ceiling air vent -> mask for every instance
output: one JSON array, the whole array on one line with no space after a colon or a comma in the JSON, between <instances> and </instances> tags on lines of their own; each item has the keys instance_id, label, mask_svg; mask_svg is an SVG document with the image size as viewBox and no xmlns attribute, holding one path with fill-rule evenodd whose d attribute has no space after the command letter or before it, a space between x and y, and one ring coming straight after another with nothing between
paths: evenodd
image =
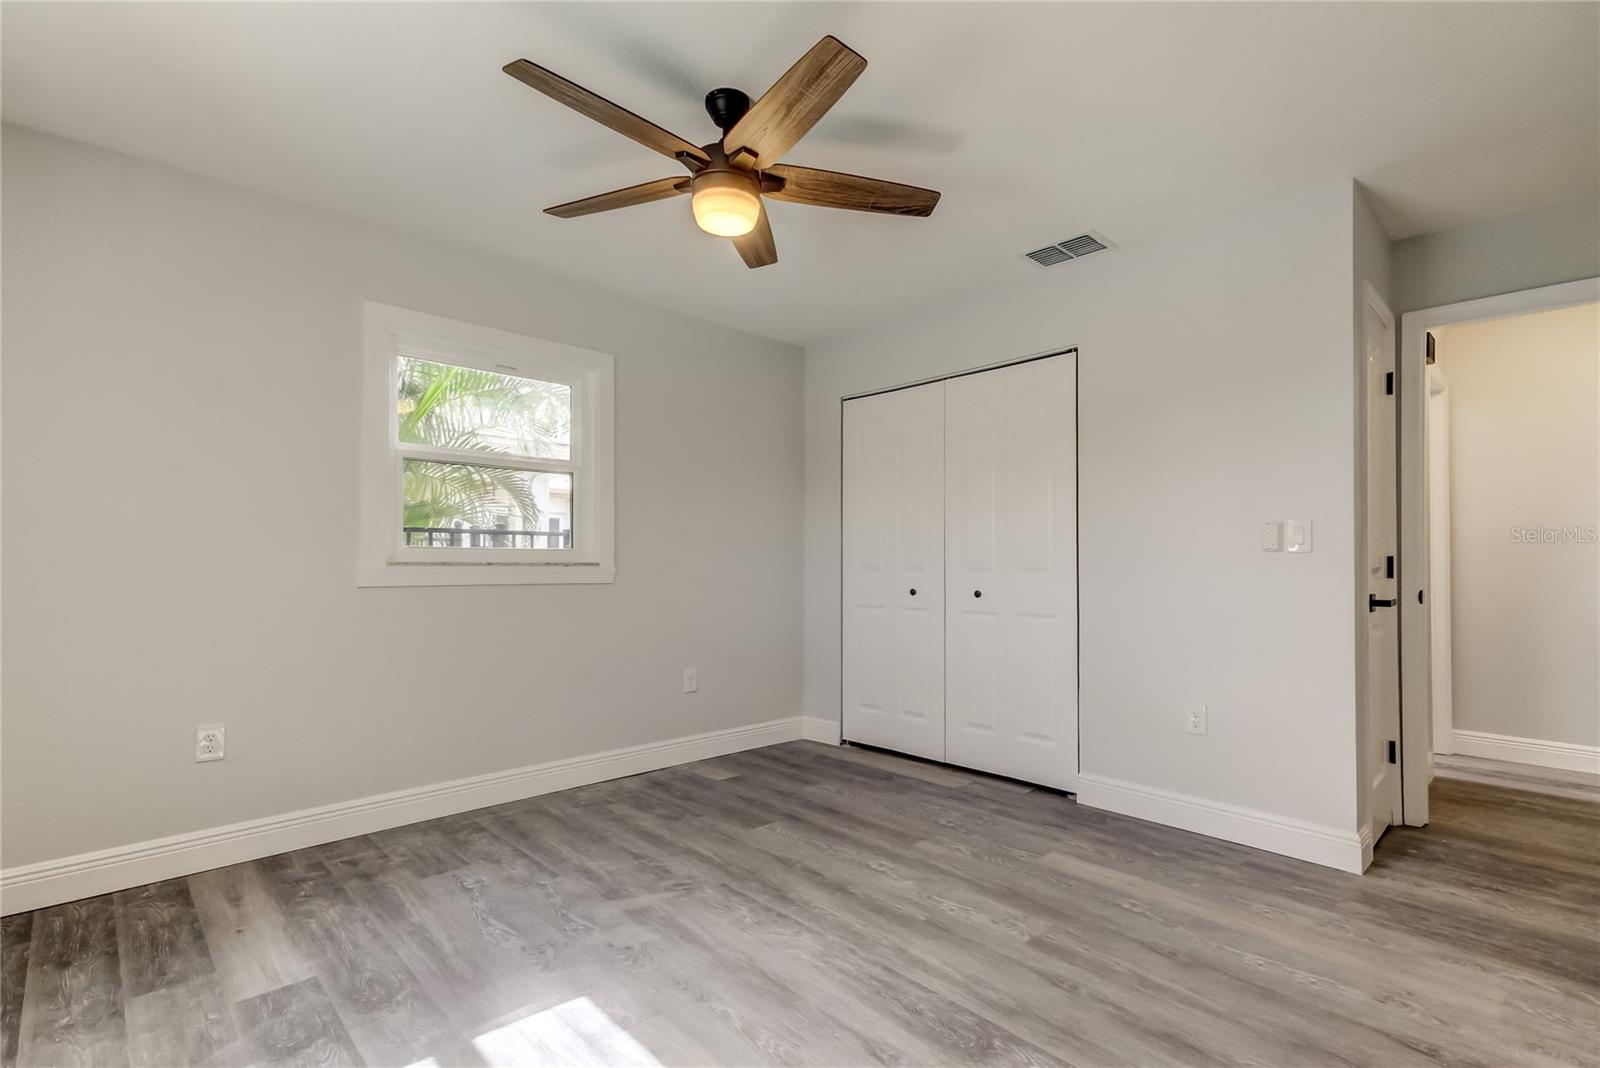
<instances>
[{"instance_id":1,"label":"ceiling air vent","mask_svg":"<svg viewBox=\"0 0 1600 1068\"><path fill-rule=\"evenodd\" d=\"M1072 259L1072 255L1056 245L1049 245L1026 254L1027 257L1042 267L1048 267Z\"/></svg>"},{"instance_id":2,"label":"ceiling air vent","mask_svg":"<svg viewBox=\"0 0 1600 1068\"><path fill-rule=\"evenodd\" d=\"M1048 267L1112 247L1105 239L1094 233L1085 233L1069 239L1028 252L1026 257L1042 267Z\"/></svg>"}]
</instances>

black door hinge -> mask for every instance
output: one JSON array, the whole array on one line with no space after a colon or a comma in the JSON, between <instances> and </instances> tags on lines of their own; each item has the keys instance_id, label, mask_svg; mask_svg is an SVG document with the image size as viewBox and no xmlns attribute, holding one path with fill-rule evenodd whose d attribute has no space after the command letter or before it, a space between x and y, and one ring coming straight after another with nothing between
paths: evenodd
<instances>
[{"instance_id":1,"label":"black door hinge","mask_svg":"<svg viewBox=\"0 0 1600 1068\"><path fill-rule=\"evenodd\" d=\"M1392 765L1397 763L1397 744L1395 740L1389 740L1387 743L1387 757L1388 763Z\"/></svg>"},{"instance_id":2,"label":"black door hinge","mask_svg":"<svg viewBox=\"0 0 1600 1068\"><path fill-rule=\"evenodd\" d=\"M1394 395L1394 371L1386 372L1385 381L1385 395Z\"/></svg>"}]
</instances>

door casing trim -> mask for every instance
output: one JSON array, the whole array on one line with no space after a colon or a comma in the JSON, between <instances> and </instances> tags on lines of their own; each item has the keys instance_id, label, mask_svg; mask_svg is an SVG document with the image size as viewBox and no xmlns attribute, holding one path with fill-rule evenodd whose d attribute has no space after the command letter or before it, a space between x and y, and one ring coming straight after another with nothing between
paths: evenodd
<instances>
[{"instance_id":1,"label":"door casing trim","mask_svg":"<svg viewBox=\"0 0 1600 1068\"><path fill-rule=\"evenodd\" d=\"M1397 319L1386 301L1369 280L1362 280L1360 356L1358 367L1361 414L1358 448L1361 491L1356 528L1356 628L1358 709L1356 739L1359 823L1370 840L1376 841L1371 808L1372 769L1367 762L1373 747L1369 738L1372 664L1367 654L1370 642L1369 561L1372 553L1368 530L1372 504L1368 452L1368 424L1373 417L1367 377L1367 310L1375 313L1383 330L1391 332L1391 345L1398 336ZM1403 708L1404 659L1397 652L1398 670L1396 704L1395 739L1403 750L1405 735ZM1400 779L1398 819L1393 819L1383 827L1405 825L1405 769L1403 765L1394 770ZM1397 471L1395 486L1396 556L1403 555L1400 548ZM1399 417L1395 411L1395 428L1398 435ZM1400 587L1396 570L1396 597ZM1394 402L1399 405L1398 387ZM1395 453L1398 464L1398 446Z\"/></svg>"}]
</instances>

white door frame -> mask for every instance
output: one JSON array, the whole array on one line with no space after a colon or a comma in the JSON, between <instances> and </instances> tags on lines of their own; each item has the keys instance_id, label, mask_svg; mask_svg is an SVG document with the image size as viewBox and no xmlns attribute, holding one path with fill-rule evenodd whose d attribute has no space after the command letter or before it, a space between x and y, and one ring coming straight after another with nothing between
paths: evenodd
<instances>
[{"instance_id":1,"label":"white door frame","mask_svg":"<svg viewBox=\"0 0 1600 1068\"><path fill-rule=\"evenodd\" d=\"M1430 628L1430 698L1432 706L1432 751L1435 755L1453 753L1453 676L1450 492L1450 396L1447 378L1440 366L1435 364L1425 368L1427 421L1428 564L1427 612Z\"/></svg>"},{"instance_id":2,"label":"white door frame","mask_svg":"<svg viewBox=\"0 0 1600 1068\"><path fill-rule=\"evenodd\" d=\"M1420 826L1428 823L1428 786L1432 775L1431 626L1425 600L1429 600L1429 564L1427 416L1426 335L1431 328L1500 318L1600 301L1600 276L1413 311L1401 315L1399 368L1400 562L1403 811L1405 825Z\"/></svg>"},{"instance_id":3,"label":"white door frame","mask_svg":"<svg viewBox=\"0 0 1600 1068\"><path fill-rule=\"evenodd\" d=\"M1373 429L1380 439L1398 433L1398 411L1392 406L1385 409L1374 403L1373 326L1378 328L1376 352L1386 352L1387 392L1394 393L1396 320L1392 311L1370 282L1363 282L1362 332L1363 472L1367 494L1360 533L1359 590L1362 606L1359 642L1365 651L1361 721L1358 728L1358 764L1362 809L1368 814L1363 823L1364 861L1369 860L1370 844L1392 826L1403 824L1403 790L1394 779L1404 780L1403 768L1393 766L1381 743L1401 740L1398 617L1376 616L1369 599L1376 597L1388 598L1398 614L1399 571L1375 575L1376 560L1399 557L1397 481L1387 481L1387 508L1378 509L1377 487L1382 479L1373 477ZM1394 624L1380 636L1384 650L1381 663L1373 656L1373 628ZM1379 514L1395 523L1383 538L1375 538L1372 521ZM1398 449L1390 449L1388 456L1378 456L1376 471L1383 472L1388 463L1398 463ZM1379 824L1374 800L1381 792L1385 814Z\"/></svg>"}]
</instances>

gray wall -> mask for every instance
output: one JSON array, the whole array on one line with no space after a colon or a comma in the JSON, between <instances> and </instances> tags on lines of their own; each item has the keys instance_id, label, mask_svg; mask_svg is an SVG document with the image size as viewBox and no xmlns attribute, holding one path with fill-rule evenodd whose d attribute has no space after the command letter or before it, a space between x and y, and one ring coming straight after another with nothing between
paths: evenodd
<instances>
[{"instance_id":1,"label":"gray wall","mask_svg":"<svg viewBox=\"0 0 1600 1068\"><path fill-rule=\"evenodd\" d=\"M1600 275L1600 189L1593 197L1396 242L1393 247L1395 312L1400 313Z\"/></svg>"},{"instance_id":2,"label":"gray wall","mask_svg":"<svg viewBox=\"0 0 1600 1068\"><path fill-rule=\"evenodd\" d=\"M3 862L6 867L414 786L797 714L800 699L801 353L794 347L710 325L498 261L257 196L90 147L8 127L4 133L4 647ZM616 354L617 580L612 586L356 589L361 300L376 300ZM228 759L216 765L192 763L194 725L219 721L228 724ZM680 695L680 667L700 668L700 693Z\"/></svg>"},{"instance_id":3,"label":"gray wall","mask_svg":"<svg viewBox=\"0 0 1600 1068\"><path fill-rule=\"evenodd\" d=\"M1590 304L1512 318L1436 329L1438 362L1448 382L1451 461L1451 580L1455 727L1516 737L1593 746L1600 745L1600 549L1596 542L1514 534L1516 530L1600 527L1600 305Z\"/></svg>"},{"instance_id":4,"label":"gray wall","mask_svg":"<svg viewBox=\"0 0 1600 1068\"><path fill-rule=\"evenodd\" d=\"M1158 244L1117 249L1035 274L999 293L942 302L880 329L806 352L806 711L836 721L839 714L839 402L842 395L1072 345L1080 346L1081 767L1086 773L1314 823L1352 835L1356 829L1355 406L1352 317L1352 184L1344 180ZM1304 555L1260 552L1260 519L1312 518L1315 551ZM1209 735L1185 734L1181 708L1190 700L1208 703Z\"/></svg>"}]
</instances>

